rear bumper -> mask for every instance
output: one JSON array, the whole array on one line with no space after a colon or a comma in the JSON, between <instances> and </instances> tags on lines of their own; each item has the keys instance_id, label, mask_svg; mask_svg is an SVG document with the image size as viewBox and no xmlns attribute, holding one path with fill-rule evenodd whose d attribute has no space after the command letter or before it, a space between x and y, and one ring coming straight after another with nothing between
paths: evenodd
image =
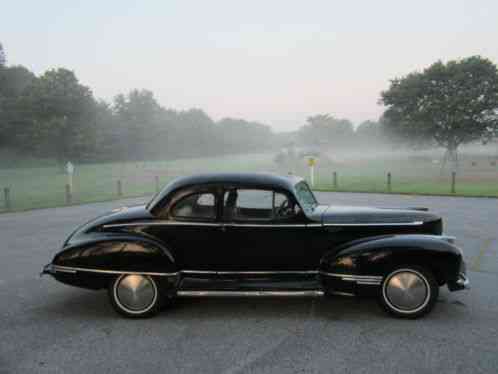
<instances>
[{"instance_id":1,"label":"rear bumper","mask_svg":"<svg viewBox=\"0 0 498 374\"><path fill-rule=\"evenodd\" d=\"M466 274L464 273L460 273L456 281L452 282L448 282L448 289L451 291L456 291L470 288L470 282Z\"/></svg>"}]
</instances>

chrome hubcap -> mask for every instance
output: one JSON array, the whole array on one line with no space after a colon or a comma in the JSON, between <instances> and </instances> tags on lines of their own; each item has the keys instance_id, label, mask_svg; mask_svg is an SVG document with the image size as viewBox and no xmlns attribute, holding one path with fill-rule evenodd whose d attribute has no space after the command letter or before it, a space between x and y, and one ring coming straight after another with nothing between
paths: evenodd
<instances>
[{"instance_id":1,"label":"chrome hubcap","mask_svg":"<svg viewBox=\"0 0 498 374\"><path fill-rule=\"evenodd\" d=\"M406 270L396 273L388 279L385 289L385 294L388 300L395 308L407 311L415 311L426 303L428 299L428 288L427 283L423 277L418 273Z\"/></svg>"},{"instance_id":2,"label":"chrome hubcap","mask_svg":"<svg viewBox=\"0 0 498 374\"><path fill-rule=\"evenodd\" d=\"M120 304L125 308L131 311L140 312L146 310L154 303L156 296L156 290L152 280L146 276L131 274L133 275L125 275L120 279L116 289L116 296Z\"/></svg>"}]
</instances>

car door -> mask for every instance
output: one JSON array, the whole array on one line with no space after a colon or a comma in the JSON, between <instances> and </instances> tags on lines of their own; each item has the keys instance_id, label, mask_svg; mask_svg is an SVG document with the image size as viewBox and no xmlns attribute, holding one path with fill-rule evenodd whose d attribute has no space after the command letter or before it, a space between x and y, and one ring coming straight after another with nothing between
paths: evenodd
<instances>
[{"instance_id":1,"label":"car door","mask_svg":"<svg viewBox=\"0 0 498 374\"><path fill-rule=\"evenodd\" d=\"M175 260L179 269L187 273L192 272L207 272L220 270L223 263L220 241L224 239L220 217L220 209L219 205L220 195L219 190L214 187L201 187L178 192L172 199L173 203L167 207L160 225L155 226L155 235L161 238L164 243L173 251Z\"/></svg>"},{"instance_id":2,"label":"car door","mask_svg":"<svg viewBox=\"0 0 498 374\"><path fill-rule=\"evenodd\" d=\"M296 202L286 192L269 189L245 187L225 189L223 200L223 220L226 238L224 251L227 262L225 270L235 271L258 272L265 271L270 272L301 271L315 269L319 266L311 261L306 250L306 244L308 235L305 219Z\"/></svg>"}]
</instances>

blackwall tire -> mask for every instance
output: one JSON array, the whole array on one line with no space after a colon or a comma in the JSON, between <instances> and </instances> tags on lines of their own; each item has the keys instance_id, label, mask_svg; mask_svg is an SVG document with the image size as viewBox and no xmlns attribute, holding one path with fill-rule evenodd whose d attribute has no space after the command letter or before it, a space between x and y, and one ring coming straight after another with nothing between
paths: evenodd
<instances>
[{"instance_id":1,"label":"blackwall tire","mask_svg":"<svg viewBox=\"0 0 498 374\"><path fill-rule=\"evenodd\" d=\"M422 317L432 310L438 298L439 292L439 286L432 272L422 267L416 266L401 266L390 271L383 279L380 290L379 301L381 305L387 312L396 317L412 319Z\"/></svg>"},{"instance_id":2,"label":"blackwall tire","mask_svg":"<svg viewBox=\"0 0 498 374\"><path fill-rule=\"evenodd\" d=\"M116 311L123 316L130 318L145 318L155 316L161 309L163 302L160 288L156 279L148 275L132 274L122 274L114 279L110 284L108 290L109 297L111 304Z\"/></svg>"}]
</instances>

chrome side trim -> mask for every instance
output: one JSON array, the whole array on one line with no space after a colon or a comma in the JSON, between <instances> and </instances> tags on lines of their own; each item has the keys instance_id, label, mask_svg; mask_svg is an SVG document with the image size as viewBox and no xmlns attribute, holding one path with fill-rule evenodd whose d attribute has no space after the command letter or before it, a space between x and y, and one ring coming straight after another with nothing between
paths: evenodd
<instances>
[{"instance_id":1,"label":"chrome side trim","mask_svg":"<svg viewBox=\"0 0 498 374\"><path fill-rule=\"evenodd\" d=\"M303 297L307 296L318 297L324 296L324 292L320 290L310 290L308 291L178 291L176 296L183 297L227 297L269 297L280 296L291 297L289 296Z\"/></svg>"},{"instance_id":2,"label":"chrome side trim","mask_svg":"<svg viewBox=\"0 0 498 374\"><path fill-rule=\"evenodd\" d=\"M359 275L347 274L332 273L324 272L320 272L320 274L327 276L337 277L344 281L348 281L355 282L358 284L365 285L380 285L382 281L382 276Z\"/></svg>"},{"instance_id":3,"label":"chrome side trim","mask_svg":"<svg viewBox=\"0 0 498 374\"><path fill-rule=\"evenodd\" d=\"M231 227L242 227L257 228L261 227L262 228L303 228L308 226L305 224L270 224L242 223L227 223L223 225L228 228Z\"/></svg>"},{"instance_id":4,"label":"chrome side trim","mask_svg":"<svg viewBox=\"0 0 498 374\"><path fill-rule=\"evenodd\" d=\"M200 270L181 270L180 273L185 274L199 274L212 275L216 275L217 273L216 271Z\"/></svg>"},{"instance_id":5,"label":"chrome side trim","mask_svg":"<svg viewBox=\"0 0 498 374\"><path fill-rule=\"evenodd\" d=\"M318 270L311 270L309 271L220 271L216 273L219 275L230 275L234 274L251 275L258 275L279 274L318 274Z\"/></svg>"},{"instance_id":6,"label":"chrome side trim","mask_svg":"<svg viewBox=\"0 0 498 374\"><path fill-rule=\"evenodd\" d=\"M329 294L341 296L347 296L352 297L357 296L353 293L351 293L339 291L329 291Z\"/></svg>"},{"instance_id":7,"label":"chrome side trim","mask_svg":"<svg viewBox=\"0 0 498 374\"><path fill-rule=\"evenodd\" d=\"M327 226L353 227L360 226L414 226L423 225L423 221L414 221L412 222L378 222L366 223L368 222L362 223L325 223L322 225Z\"/></svg>"},{"instance_id":8,"label":"chrome side trim","mask_svg":"<svg viewBox=\"0 0 498 374\"><path fill-rule=\"evenodd\" d=\"M64 272L68 273L85 272L116 274L134 274L160 276L174 276L180 274L219 275L234 275L238 274L243 275L259 275L282 274L318 274L318 270L302 271L220 271L198 270L180 270L182 271L164 273L158 272L149 272L110 270L95 269L76 267L71 267L56 265L51 265L50 270L54 272Z\"/></svg>"},{"instance_id":9,"label":"chrome side trim","mask_svg":"<svg viewBox=\"0 0 498 374\"><path fill-rule=\"evenodd\" d=\"M185 222L177 221L159 220L154 221L135 222L127 223L122 223L103 225L103 228L129 227L140 226L163 226L167 225L178 226L191 226L218 227L222 227L223 225L222 223L208 222Z\"/></svg>"},{"instance_id":10,"label":"chrome side trim","mask_svg":"<svg viewBox=\"0 0 498 374\"><path fill-rule=\"evenodd\" d=\"M140 275L163 276L171 276L178 275L180 272L163 273L155 272L143 272L131 271L109 270L93 269L87 268L73 267L69 267L57 265L52 265L52 270L56 272L64 272L68 273L85 272L99 273L110 274L133 274Z\"/></svg>"},{"instance_id":11,"label":"chrome side trim","mask_svg":"<svg viewBox=\"0 0 498 374\"><path fill-rule=\"evenodd\" d=\"M103 226L103 228L135 227L138 226L188 226L211 227L232 227L267 228L299 228L331 226L344 227L371 226L415 226L422 225L424 221L402 222L374 222L370 223L366 222L362 223L333 223L301 224L268 224L246 223L234 223L202 222L187 222L163 220L159 220L155 221L134 222L126 223L108 224Z\"/></svg>"}]
</instances>

